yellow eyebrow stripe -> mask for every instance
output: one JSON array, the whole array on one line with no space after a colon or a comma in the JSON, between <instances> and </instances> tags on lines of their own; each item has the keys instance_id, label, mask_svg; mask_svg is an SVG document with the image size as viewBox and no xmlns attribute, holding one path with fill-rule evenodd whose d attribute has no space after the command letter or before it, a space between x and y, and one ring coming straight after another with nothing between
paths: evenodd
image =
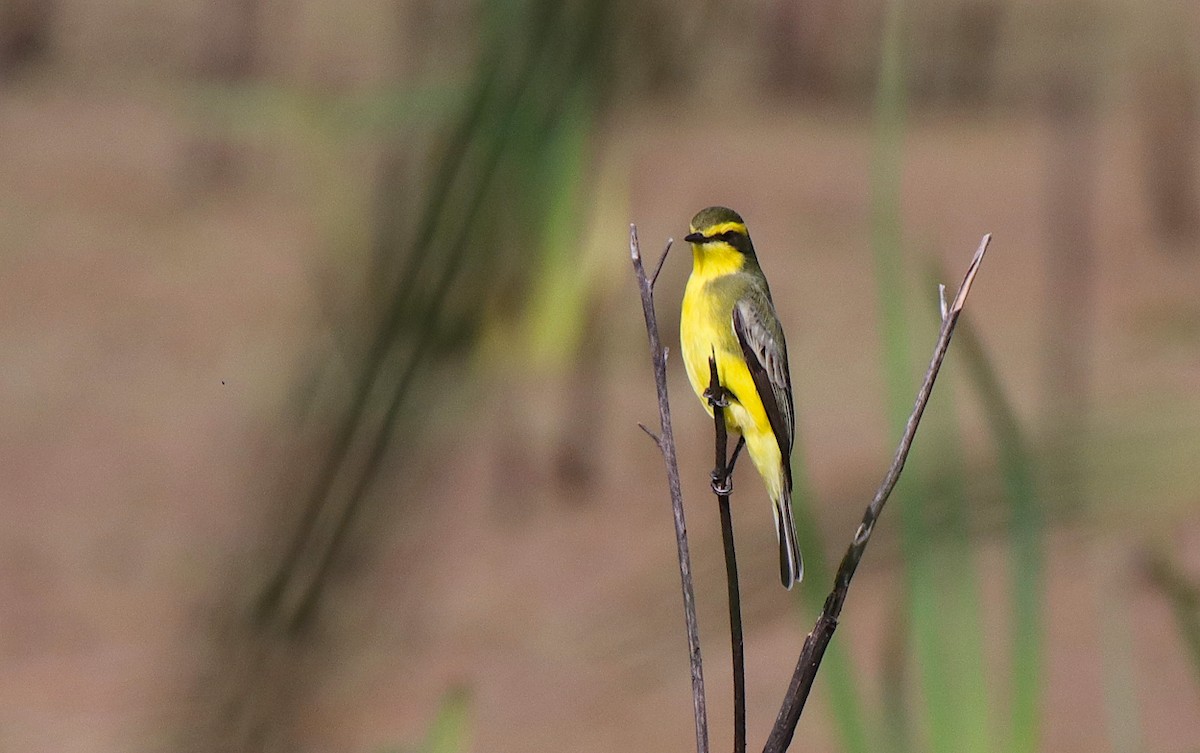
<instances>
[{"instance_id":1,"label":"yellow eyebrow stripe","mask_svg":"<svg viewBox=\"0 0 1200 753\"><path fill-rule=\"evenodd\" d=\"M746 227L743 223L735 222L725 222L705 228L692 228L698 232L703 232L706 236L711 237L718 236L725 232L731 231L731 230L743 235L748 235Z\"/></svg>"}]
</instances>

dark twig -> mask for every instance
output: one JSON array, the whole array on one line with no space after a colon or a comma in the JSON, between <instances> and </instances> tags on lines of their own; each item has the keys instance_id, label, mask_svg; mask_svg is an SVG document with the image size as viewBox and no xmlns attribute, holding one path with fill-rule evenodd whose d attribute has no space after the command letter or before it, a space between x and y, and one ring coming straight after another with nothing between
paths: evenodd
<instances>
[{"instance_id":1,"label":"dark twig","mask_svg":"<svg viewBox=\"0 0 1200 753\"><path fill-rule=\"evenodd\" d=\"M729 460L727 471L729 476L732 477L737 460L745 446L745 441L744 437L740 436L734 450Z\"/></svg>"},{"instance_id":2,"label":"dark twig","mask_svg":"<svg viewBox=\"0 0 1200 753\"><path fill-rule=\"evenodd\" d=\"M844 556L836 574L833 588L815 625L805 641L785 698L764 749L764 753L783 753L789 746L825 651L833 635L852 580L883 507L899 479L959 316L991 238L989 233L983 237L957 293L943 320L938 340L928 369L891 465L866 511L853 539Z\"/></svg>"},{"instance_id":3,"label":"dark twig","mask_svg":"<svg viewBox=\"0 0 1200 753\"><path fill-rule=\"evenodd\" d=\"M650 287L653 289L662 270L672 244L668 242L656 265L654 272L650 280Z\"/></svg>"},{"instance_id":4,"label":"dark twig","mask_svg":"<svg viewBox=\"0 0 1200 753\"><path fill-rule=\"evenodd\" d=\"M1194 667L1200 679L1200 585L1189 581L1187 577L1169 557L1166 553L1160 551L1144 557L1143 566L1151 581L1169 601L1175 616L1181 637L1190 652Z\"/></svg>"},{"instance_id":5,"label":"dark twig","mask_svg":"<svg viewBox=\"0 0 1200 753\"><path fill-rule=\"evenodd\" d=\"M654 278L647 277L642 260L635 225L630 226L630 249L633 266L639 287L654 371L660 417L661 434L656 438L649 429L642 428L653 437L664 457L673 512L684 606L692 681L693 701L698 753L708 753L709 747L705 696L695 599L690 562L680 480L669 407L666 372L667 353L660 340L653 302ZM660 270L671 245L669 241L654 275Z\"/></svg>"},{"instance_id":6,"label":"dark twig","mask_svg":"<svg viewBox=\"0 0 1200 753\"><path fill-rule=\"evenodd\" d=\"M661 444L661 438L655 432L645 425L639 422L637 425L657 444Z\"/></svg>"},{"instance_id":7,"label":"dark twig","mask_svg":"<svg viewBox=\"0 0 1200 753\"><path fill-rule=\"evenodd\" d=\"M713 411L715 431L715 466L712 475L712 487L718 501L725 557L730 625L733 681L733 701L734 753L746 753L746 715L744 647L739 582L730 505L732 486L732 462L727 462L727 429L723 410L728 406L727 392L720 382L714 356L709 358L710 384L706 394ZM740 440L734 455L734 459L745 441Z\"/></svg>"}]
</instances>

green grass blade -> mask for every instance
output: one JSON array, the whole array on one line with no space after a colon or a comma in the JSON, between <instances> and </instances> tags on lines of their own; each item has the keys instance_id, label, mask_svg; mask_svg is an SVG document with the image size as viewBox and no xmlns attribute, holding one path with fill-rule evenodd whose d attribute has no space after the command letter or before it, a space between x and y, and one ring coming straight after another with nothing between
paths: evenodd
<instances>
[{"instance_id":1,"label":"green grass blade","mask_svg":"<svg viewBox=\"0 0 1200 753\"><path fill-rule=\"evenodd\" d=\"M1011 722L1009 748L1014 753L1033 753L1039 749L1041 726L1041 710L1043 631L1041 609L1043 594L1043 522L1034 480L1035 472L1034 460L1011 403L1008 399L979 338L968 320L959 323L958 347L971 384L975 387L997 449L1004 493L1010 508L1010 530L1012 573L1012 678Z\"/></svg>"},{"instance_id":2,"label":"green grass blade","mask_svg":"<svg viewBox=\"0 0 1200 753\"><path fill-rule=\"evenodd\" d=\"M888 753L909 753L916 749L914 745L910 705L908 674L908 655L905 648L910 640L904 610L896 609L888 627L881 671L882 718L882 738L886 744L880 749Z\"/></svg>"},{"instance_id":3,"label":"green grass blade","mask_svg":"<svg viewBox=\"0 0 1200 753\"><path fill-rule=\"evenodd\" d=\"M929 547L931 531L921 507L934 489L917 486L929 479L927 441L916 443L907 471L893 494L900 511L900 540L904 558L911 636L917 674L924 702L924 730L928 736L928 749L937 753L988 750L987 701L983 680L981 647L967 639L955 646L948 634L978 631L978 608L974 601L975 581L959 563L948 566ZM904 8L900 0L892 0L887 4L875 106L875 129L871 171L871 233L877 289L889 422L895 435L900 435L911 408L913 377L912 341L904 299L904 271L900 201L906 99L902 42ZM958 617L967 618L967 625L947 624ZM955 604L947 608L947 597L953 597ZM954 588L947 590L947 576Z\"/></svg>"},{"instance_id":4,"label":"green grass blade","mask_svg":"<svg viewBox=\"0 0 1200 753\"><path fill-rule=\"evenodd\" d=\"M592 112L584 97L577 92L565 106L561 126L546 137L541 168L545 175L539 181L545 188L540 199L542 218L538 241L539 251L529 262L538 268L531 280L523 322L525 341L523 357L529 357L536 366L562 370L578 355L587 317L591 282L586 266L580 263L578 247L579 228L583 223L583 215L588 137L592 129Z\"/></svg>"},{"instance_id":5,"label":"green grass blade","mask_svg":"<svg viewBox=\"0 0 1200 753\"><path fill-rule=\"evenodd\" d=\"M905 106L900 34L901 30L902 6L900 0L891 0L888 4L881 55L879 83L875 105L875 128L871 172L871 239L876 275L890 425L895 429L903 429L911 402L909 392L909 366L911 359L902 288L903 271L900 204Z\"/></svg>"},{"instance_id":6,"label":"green grass blade","mask_svg":"<svg viewBox=\"0 0 1200 753\"><path fill-rule=\"evenodd\" d=\"M800 590L803 600L805 620L813 619L820 613L827 595L826 584L832 583L833 575L823 556L826 550L820 536L812 505L813 494L804 455L797 439L797 446L793 448L793 511L797 526L797 533L801 549L805 554L805 582ZM841 749L847 753L865 753L878 749L868 741L868 727L857 680L844 641L833 640L827 649L822 664L821 678L828 689L830 711L841 742Z\"/></svg>"},{"instance_id":7,"label":"green grass blade","mask_svg":"<svg viewBox=\"0 0 1200 753\"><path fill-rule=\"evenodd\" d=\"M973 557L970 506L961 437L955 421L954 390L956 367L951 359L944 365L937 393L932 399L938 407L928 412L923 429L926 435L926 455L939 458L937 463L923 466L928 475L921 480L926 535L932 546L927 555L938 602L938 613L927 630L939 632L939 651L945 655L947 676L943 677L957 712L953 720L957 749L965 751L989 751L992 730L983 643L983 631L978 574Z\"/></svg>"},{"instance_id":8,"label":"green grass blade","mask_svg":"<svg viewBox=\"0 0 1200 753\"><path fill-rule=\"evenodd\" d=\"M871 236L876 280L889 424L895 436L901 433L910 408L910 376L911 350L903 292L902 228L900 204L905 107L901 42L903 7L900 0L891 0L887 5L875 107L875 128L871 172ZM931 749L935 753L952 753L954 742L952 716L955 700L948 692L946 656L939 646L937 597L930 562L924 549L925 529L911 480L922 476L922 452L914 451L908 462L908 471L893 492L893 503L898 507L910 622L910 636L914 646L918 673L927 710Z\"/></svg>"},{"instance_id":9,"label":"green grass blade","mask_svg":"<svg viewBox=\"0 0 1200 753\"><path fill-rule=\"evenodd\" d=\"M436 717L431 725L422 749L423 753L459 753L468 749L469 703L469 695L463 688L451 689L444 697Z\"/></svg>"},{"instance_id":10,"label":"green grass blade","mask_svg":"<svg viewBox=\"0 0 1200 753\"><path fill-rule=\"evenodd\" d=\"M1105 719L1113 753L1140 753L1146 749L1141 731L1132 648L1135 642L1128 612L1130 606L1128 600L1113 587L1116 580L1115 567L1108 556L1097 549L1091 554L1092 564L1091 571L1097 575L1095 588L1096 613L1105 616L1098 623L1101 651L1102 678L1104 687Z\"/></svg>"}]
</instances>

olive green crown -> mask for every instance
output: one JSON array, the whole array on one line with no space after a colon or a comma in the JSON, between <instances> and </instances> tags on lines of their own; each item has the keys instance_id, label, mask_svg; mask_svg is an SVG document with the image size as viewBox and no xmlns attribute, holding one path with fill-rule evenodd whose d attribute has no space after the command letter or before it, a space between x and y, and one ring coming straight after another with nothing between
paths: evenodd
<instances>
[{"instance_id":1,"label":"olive green crown","mask_svg":"<svg viewBox=\"0 0 1200 753\"><path fill-rule=\"evenodd\" d=\"M691 228L700 231L724 223L734 222L745 225L744 221L738 213L731 209L719 206L713 206L702 210L695 215L691 222Z\"/></svg>"}]
</instances>

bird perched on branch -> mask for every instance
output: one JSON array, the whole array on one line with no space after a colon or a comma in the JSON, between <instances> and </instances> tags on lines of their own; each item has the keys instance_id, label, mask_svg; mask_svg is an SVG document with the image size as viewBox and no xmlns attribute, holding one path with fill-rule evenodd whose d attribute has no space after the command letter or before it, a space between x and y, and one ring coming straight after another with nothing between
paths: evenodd
<instances>
[{"instance_id":1,"label":"bird perched on branch","mask_svg":"<svg viewBox=\"0 0 1200 753\"><path fill-rule=\"evenodd\" d=\"M722 207L709 207L696 214L685 240L692 245L693 267L683 298L680 331L683 359L690 382L711 417L713 408L709 400L710 374L709 359L713 357L727 406L724 410L727 429L740 434L772 501L779 545L781 582L788 589L804 575L791 504L792 481L790 459L794 436L794 409L784 334L773 304L765 276L759 264L744 221L735 211Z\"/></svg>"}]
</instances>

